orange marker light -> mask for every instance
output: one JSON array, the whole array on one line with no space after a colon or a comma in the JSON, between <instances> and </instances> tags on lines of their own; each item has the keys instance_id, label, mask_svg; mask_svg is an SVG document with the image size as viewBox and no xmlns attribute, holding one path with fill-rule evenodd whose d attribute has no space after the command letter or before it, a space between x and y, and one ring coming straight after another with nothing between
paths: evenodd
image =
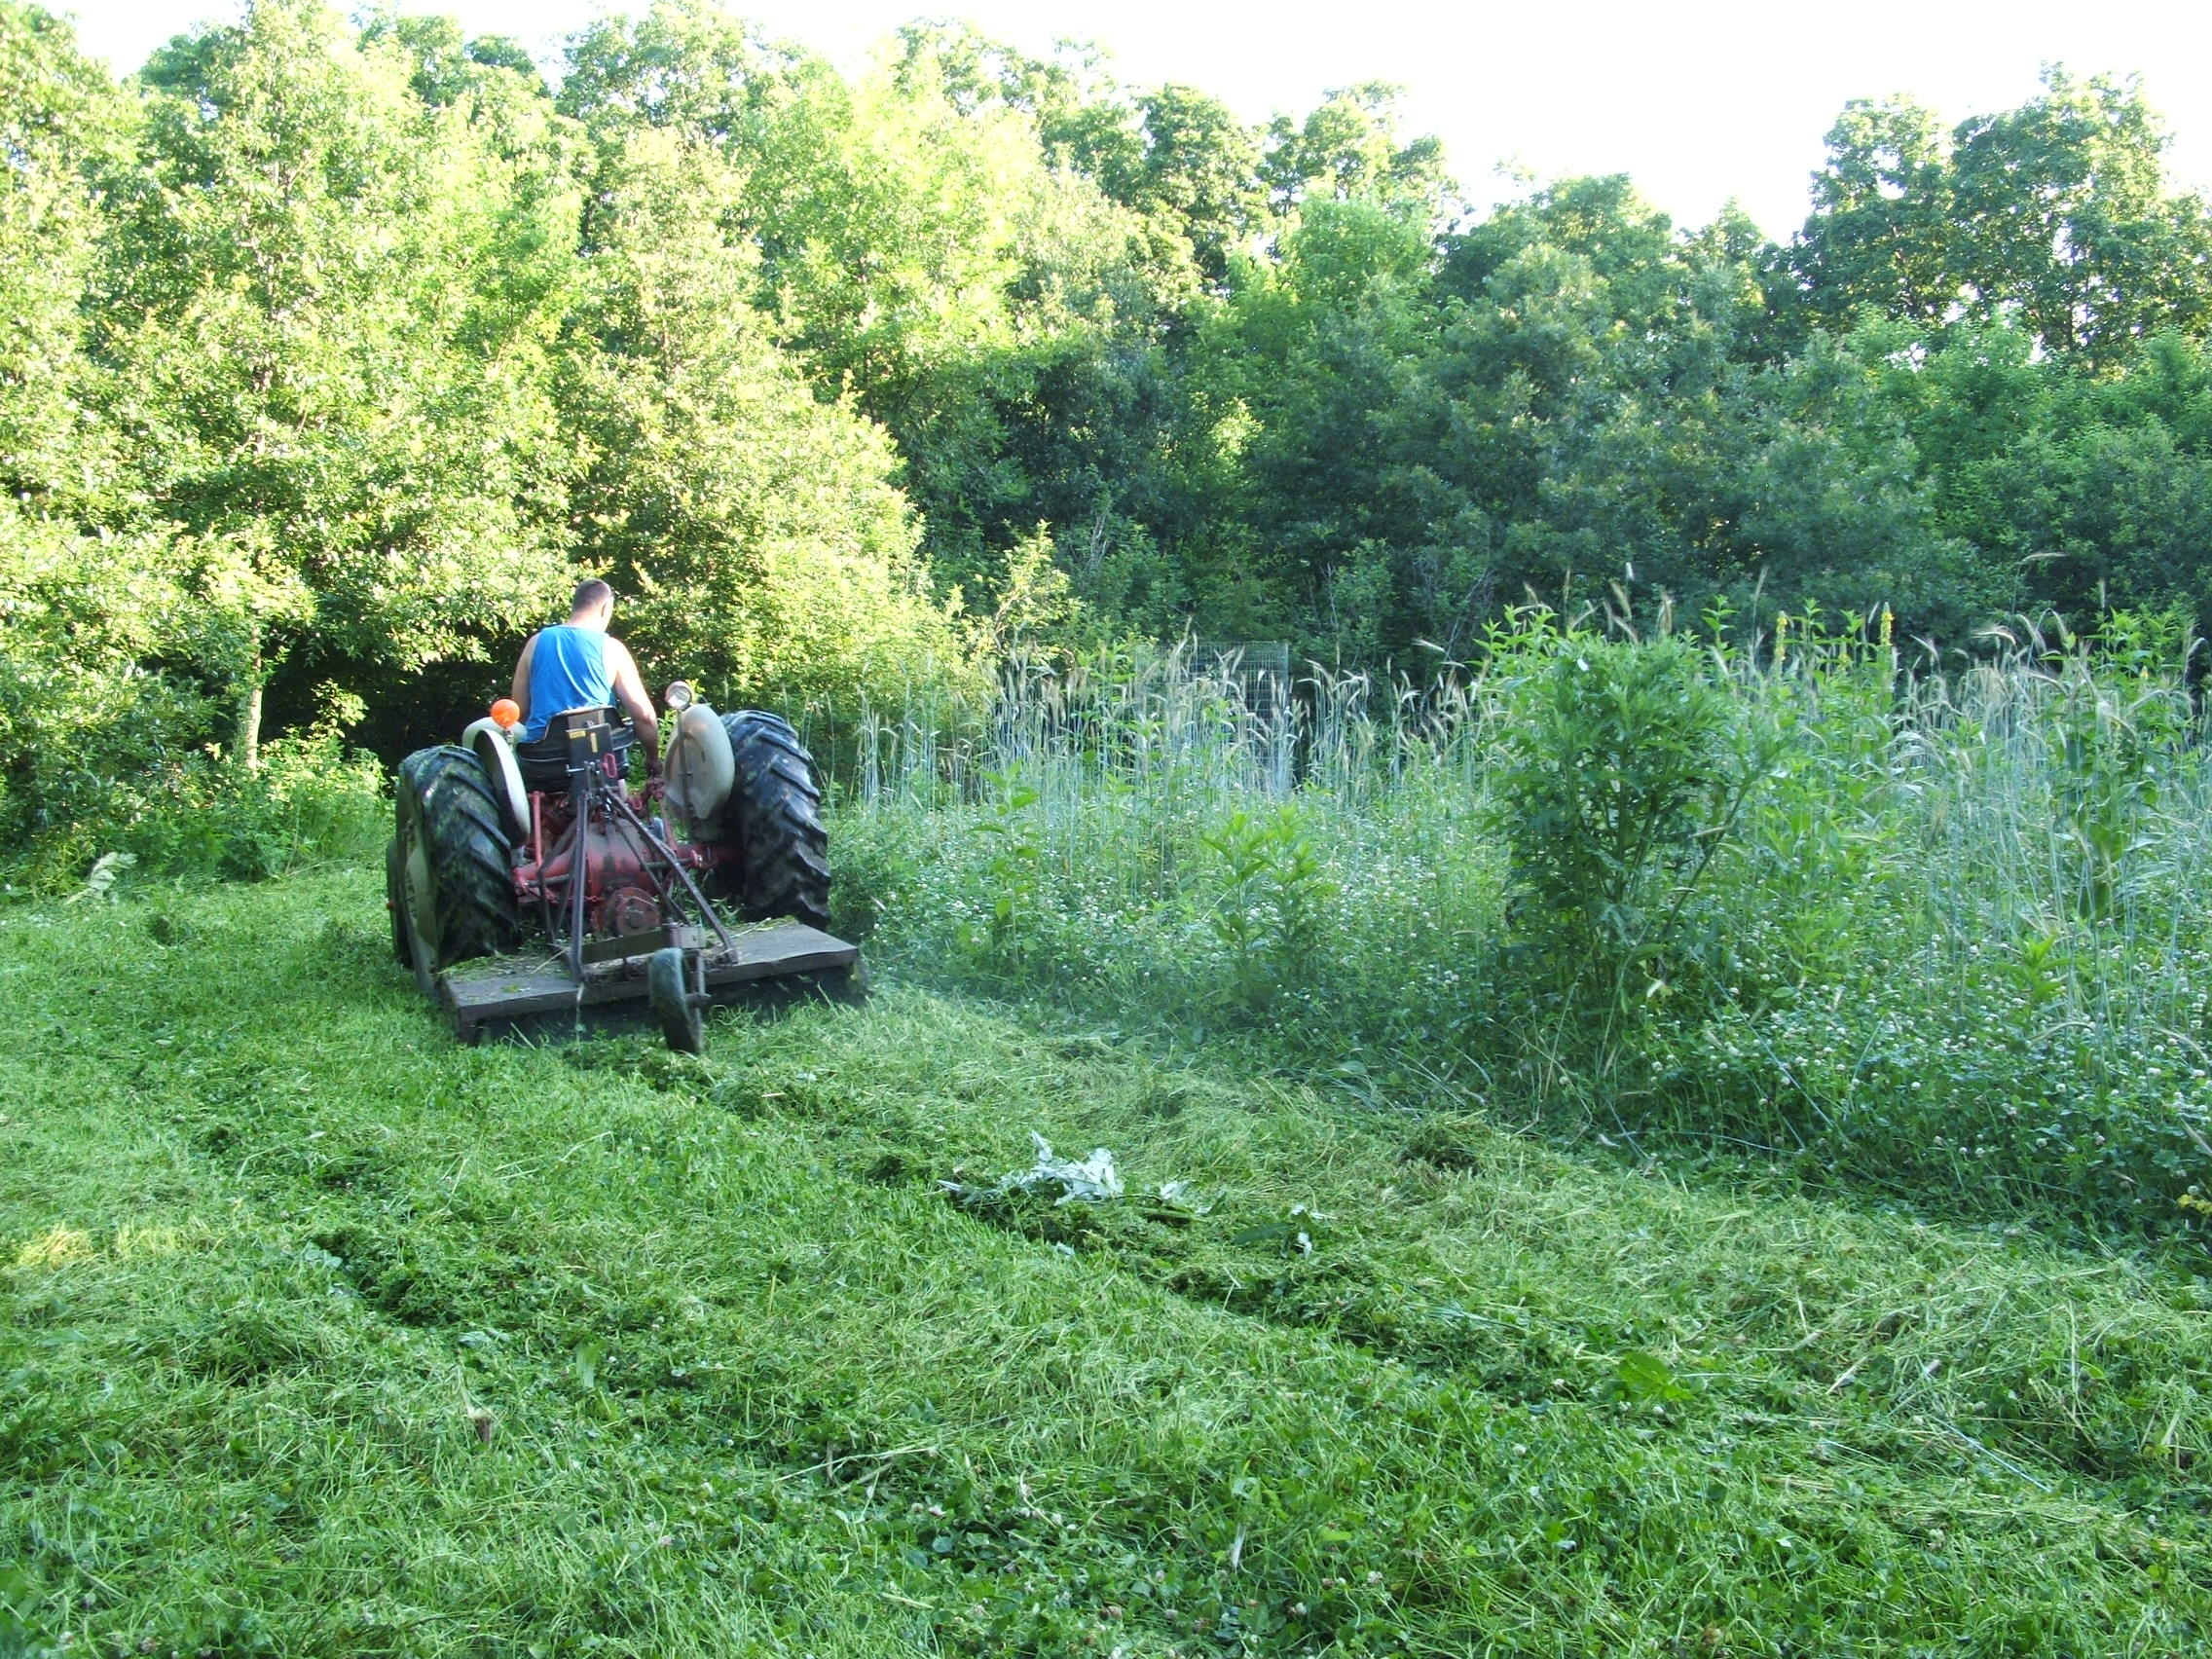
<instances>
[{"instance_id":1,"label":"orange marker light","mask_svg":"<svg viewBox=\"0 0 2212 1659\"><path fill-rule=\"evenodd\" d=\"M521 712L517 703L509 698L501 698L492 704L489 712L491 719L503 729L512 730L521 720Z\"/></svg>"}]
</instances>

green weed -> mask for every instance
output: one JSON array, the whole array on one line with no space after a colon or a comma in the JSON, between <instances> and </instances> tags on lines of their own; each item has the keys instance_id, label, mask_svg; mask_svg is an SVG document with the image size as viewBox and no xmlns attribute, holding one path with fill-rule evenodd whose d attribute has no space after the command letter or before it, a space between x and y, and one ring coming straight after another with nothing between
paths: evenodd
<instances>
[{"instance_id":1,"label":"green weed","mask_svg":"<svg viewBox=\"0 0 2212 1659\"><path fill-rule=\"evenodd\" d=\"M1205 924L1228 959L1227 995L1233 1007L1247 1013L1260 1013L1278 989L1312 981L1316 949L1323 938L1325 910L1338 894L1305 831L1298 809L1286 804L1261 820L1234 809L1216 830L1199 833L1198 844L1214 857L1217 887L1203 913Z\"/></svg>"}]
</instances>

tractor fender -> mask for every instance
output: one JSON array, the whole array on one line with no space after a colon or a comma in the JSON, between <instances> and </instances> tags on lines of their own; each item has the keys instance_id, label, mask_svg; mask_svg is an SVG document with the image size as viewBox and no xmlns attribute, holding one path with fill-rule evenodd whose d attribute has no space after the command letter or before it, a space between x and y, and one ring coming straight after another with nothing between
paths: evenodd
<instances>
[{"instance_id":1,"label":"tractor fender","mask_svg":"<svg viewBox=\"0 0 2212 1659\"><path fill-rule=\"evenodd\" d=\"M462 733L461 746L474 755L490 779L495 799L499 803L511 842L520 845L531 833L531 811L510 738L498 723L486 717L471 723Z\"/></svg>"},{"instance_id":2,"label":"tractor fender","mask_svg":"<svg viewBox=\"0 0 2212 1659\"><path fill-rule=\"evenodd\" d=\"M720 717L703 703L694 703L676 716L663 768L668 807L690 828L712 823L730 794L735 779L735 762L730 741Z\"/></svg>"}]
</instances>

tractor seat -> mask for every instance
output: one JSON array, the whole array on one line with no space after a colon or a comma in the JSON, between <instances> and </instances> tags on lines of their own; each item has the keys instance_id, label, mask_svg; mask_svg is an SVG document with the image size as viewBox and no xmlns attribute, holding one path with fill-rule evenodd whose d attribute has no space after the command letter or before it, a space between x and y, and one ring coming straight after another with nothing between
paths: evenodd
<instances>
[{"instance_id":1,"label":"tractor seat","mask_svg":"<svg viewBox=\"0 0 2212 1659\"><path fill-rule=\"evenodd\" d=\"M611 706L561 712L551 718L542 738L517 743L513 750L526 788L533 791L566 790L572 771L584 769L594 756L619 762L636 742L636 729L622 717L619 710Z\"/></svg>"}]
</instances>

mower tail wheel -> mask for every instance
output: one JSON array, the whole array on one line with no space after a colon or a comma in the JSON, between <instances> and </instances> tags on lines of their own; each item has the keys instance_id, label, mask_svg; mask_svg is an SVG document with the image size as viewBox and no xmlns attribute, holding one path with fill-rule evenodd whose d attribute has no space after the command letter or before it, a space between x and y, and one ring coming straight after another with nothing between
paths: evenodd
<instances>
[{"instance_id":1,"label":"mower tail wheel","mask_svg":"<svg viewBox=\"0 0 2212 1659\"><path fill-rule=\"evenodd\" d=\"M725 804L704 838L739 844L737 866L711 896L737 898L747 921L788 917L827 930L830 880L827 831L821 819L821 791L810 756L787 720L762 711L742 711L722 717L735 762L735 778Z\"/></svg>"},{"instance_id":2,"label":"mower tail wheel","mask_svg":"<svg viewBox=\"0 0 2212 1659\"><path fill-rule=\"evenodd\" d=\"M404 906L395 906L395 945L404 931L417 977L428 988L438 971L455 962L512 949L521 936L520 916L510 869L509 844L490 780L476 756L458 746L439 746L411 754L399 766L396 834L388 868Z\"/></svg>"},{"instance_id":3,"label":"mower tail wheel","mask_svg":"<svg viewBox=\"0 0 2212 1659\"><path fill-rule=\"evenodd\" d=\"M701 999L694 999L687 982L685 952L680 948L670 947L654 951L647 961L647 984L649 1004L672 1051L694 1054L704 1052L704 1024Z\"/></svg>"}]
</instances>

